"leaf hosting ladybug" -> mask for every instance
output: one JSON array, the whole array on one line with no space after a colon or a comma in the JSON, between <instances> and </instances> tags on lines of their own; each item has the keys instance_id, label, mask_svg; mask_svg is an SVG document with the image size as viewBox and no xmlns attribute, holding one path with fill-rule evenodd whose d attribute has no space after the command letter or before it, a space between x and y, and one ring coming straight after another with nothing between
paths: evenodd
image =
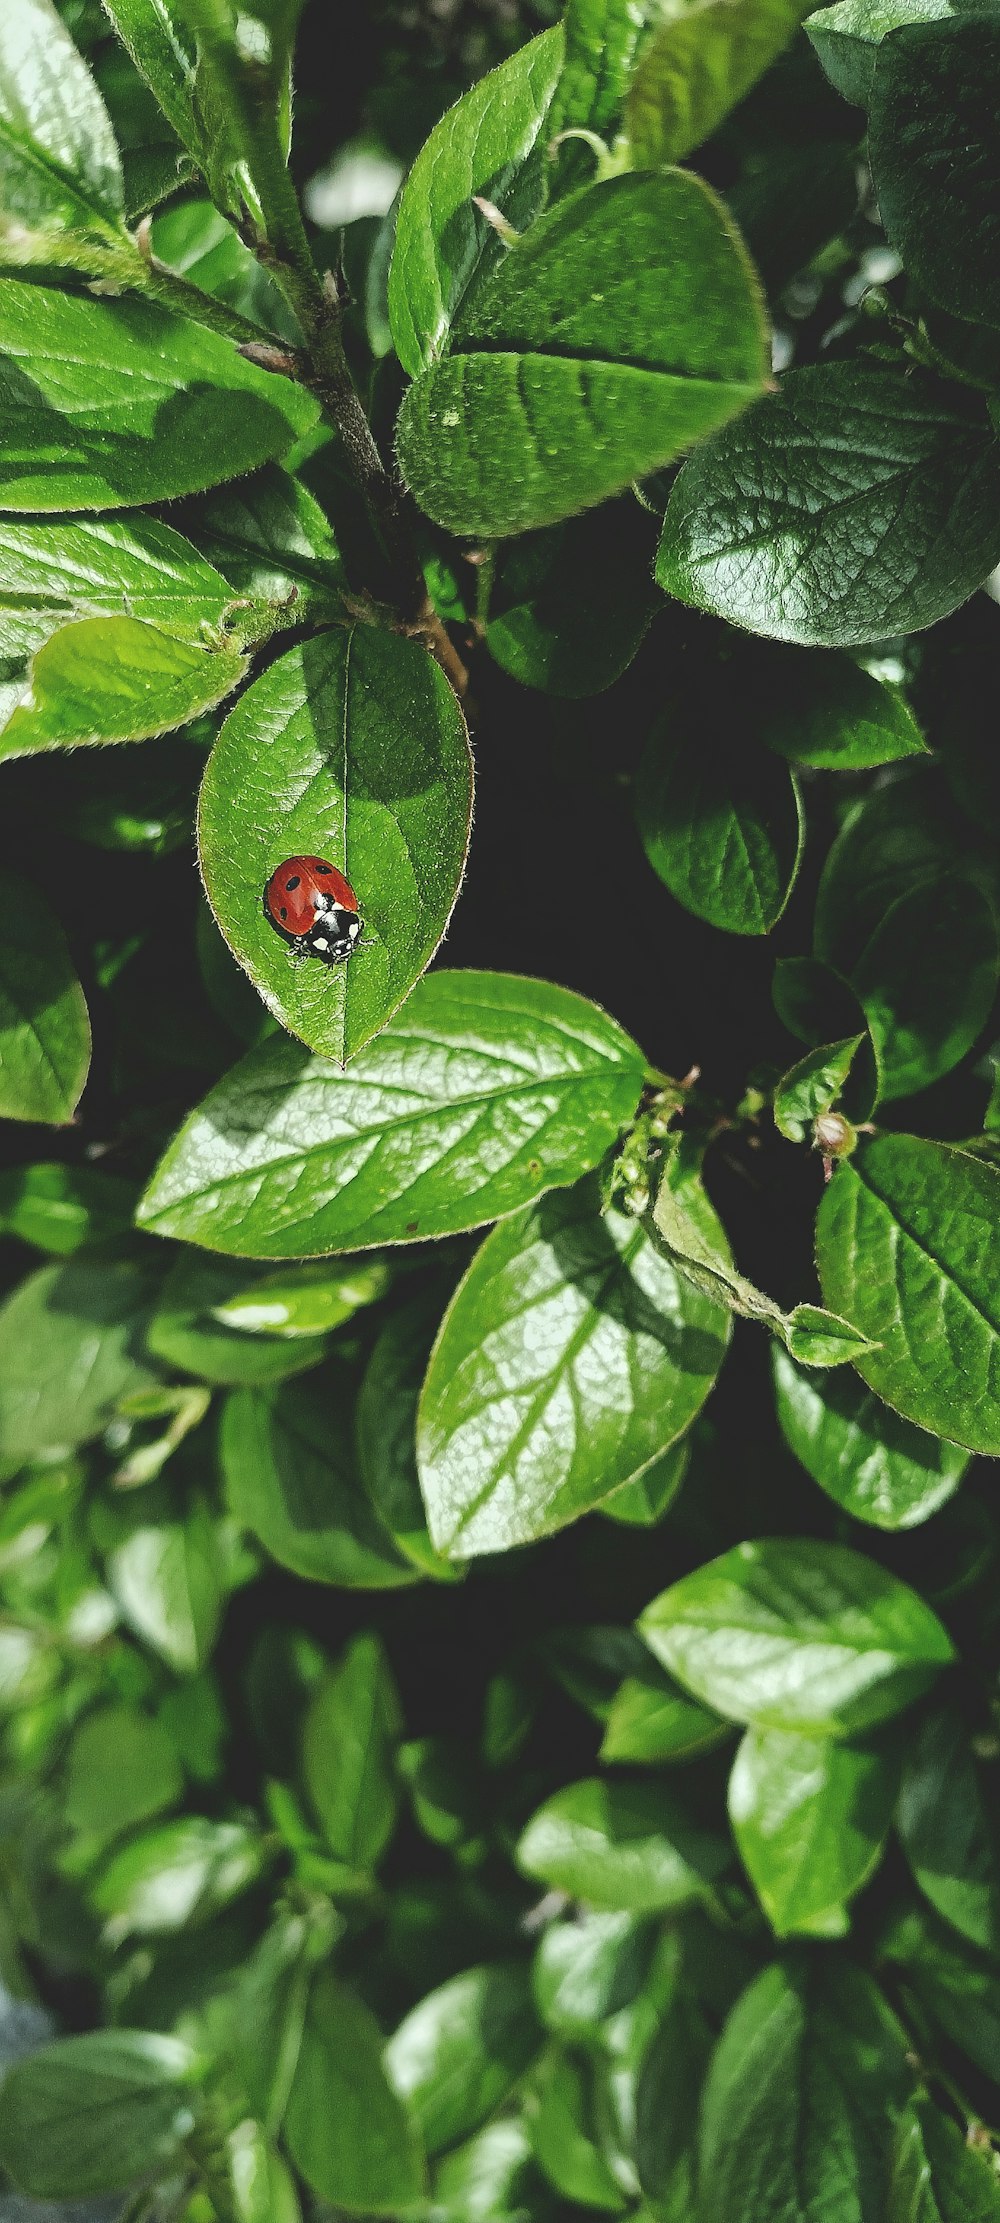
<instances>
[{"instance_id":1,"label":"leaf hosting ladybug","mask_svg":"<svg viewBox=\"0 0 1000 2223\"><path fill-rule=\"evenodd\" d=\"M331 864L314 856L295 856L281 863L267 881L263 895L263 910L268 922L296 954L315 956L328 966L345 962L354 952L363 929L356 896L344 875Z\"/></svg>"}]
</instances>

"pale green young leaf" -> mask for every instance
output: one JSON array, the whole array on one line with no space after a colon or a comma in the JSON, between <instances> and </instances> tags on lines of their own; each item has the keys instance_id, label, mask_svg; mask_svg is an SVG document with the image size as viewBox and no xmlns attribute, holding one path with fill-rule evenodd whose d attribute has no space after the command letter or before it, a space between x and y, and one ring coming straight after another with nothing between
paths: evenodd
<instances>
[{"instance_id":1,"label":"pale green young leaf","mask_svg":"<svg viewBox=\"0 0 1000 2223\"><path fill-rule=\"evenodd\" d=\"M223 1822L196 1815L175 1819L123 1842L100 1872L89 1890L94 1909L105 1921L105 1938L110 1945L119 1945L130 1936L170 1936L190 1926L201 1925L255 1883L263 1871L266 1854L257 1831L239 1822Z\"/></svg>"},{"instance_id":2,"label":"pale green young leaf","mask_svg":"<svg viewBox=\"0 0 1000 2223\"><path fill-rule=\"evenodd\" d=\"M498 266L505 252L501 241L473 200L479 195L501 209L515 230L522 230L538 212L546 190L543 134L564 58L564 34L558 26L528 41L496 69L485 74L436 124L412 166L400 199L389 279L389 316L394 345L405 370L415 377L441 354L452 326L470 306L480 280Z\"/></svg>"},{"instance_id":3,"label":"pale green young leaf","mask_svg":"<svg viewBox=\"0 0 1000 2223\"><path fill-rule=\"evenodd\" d=\"M247 670L247 658L232 649L198 646L133 617L88 617L60 627L32 656L20 701L0 730L0 760L30 755L43 750L136 741L176 729L213 707L237 686Z\"/></svg>"},{"instance_id":4,"label":"pale green young leaf","mask_svg":"<svg viewBox=\"0 0 1000 2223\"><path fill-rule=\"evenodd\" d=\"M171 526L141 513L126 517L36 519L9 515L0 536L0 657L25 659L70 618L97 617L139 619L190 642L201 643L204 625L217 625L233 592L228 580Z\"/></svg>"},{"instance_id":5,"label":"pale green young leaf","mask_svg":"<svg viewBox=\"0 0 1000 2223\"><path fill-rule=\"evenodd\" d=\"M714 1887L729 1862L730 1852L723 1839L693 1824L673 1792L660 1785L610 1782L594 1777L571 1785L552 1796L531 1818L517 1846L517 1863L525 1873L598 1909L643 1914L714 1901Z\"/></svg>"},{"instance_id":6,"label":"pale green young leaf","mask_svg":"<svg viewBox=\"0 0 1000 2223\"><path fill-rule=\"evenodd\" d=\"M805 1302L786 1312L735 1269L719 1224L701 1187L692 1183L679 1187L668 1164L645 1222L659 1250L693 1287L730 1311L767 1327L802 1364L825 1367L852 1361L867 1339L848 1319Z\"/></svg>"},{"instance_id":7,"label":"pale green young leaf","mask_svg":"<svg viewBox=\"0 0 1000 2223\"><path fill-rule=\"evenodd\" d=\"M811 0L695 0L662 0L652 15L652 34L641 48L628 90L625 120L631 160L637 168L653 169L679 160L708 138L792 39Z\"/></svg>"},{"instance_id":8,"label":"pale green young leaf","mask_svg":"<svg viewBox=\"0 0 1000 2223\"><path fill-rule=\"evenodd\" d=\"M222 1568L214 1521L204 1505L195 1500L182 1520L141 1524L108 1556L107 1581L125 1622L146 1644L178 1674L194 1674L211 1655L223 1609Z\"/></svg>"},{"instance_id":9,"label":"pale green young leaf","mask_svg":"<svg viewBox=\"0 0 1000 2223\"><path fill-rule=\"evenodd\" d=\"M731 1724L694 1700L650 1660L648 1669L624 1679L613 1699L607 1717L599 1756L604 1762L631 1765L657 1765L682 1762L710 1750L731 1736Z\"/></svg>"},{"instance_id":10,"label":"pale green young leaf","mask_svg":"<svg viewBox=\"0 0 1000 2223\"><path fill-rule=\"evenodd\" d=\"M0 265L44 259L46 249L54 261L79 256L78 267L98 269L101 249L109 244L126 245L121 161L111 122L96 83L51 0L8 0L0 14Z\"/></svg>"},{"instance_id":11,"label":"pale green young leaf","mask_svg":"<svg viewBox=\"0 0 1000 2223\"><path fill-rule=\"evenodd\" d=\"M756 280L739 237L715 195L691 175L674 172L624 175L574 193L534 224L469 308L458 349L420 375L405 399L397 430L400 465L419 502L438 523L458 533L497 537L551 524L598 503L667 464L758 396L767 378L763 322Z\"/></svg>"},{"instance_id":12,"label":"pale green young leaf","mask_svg":"<svg viewBox=\"0 0 1000 2223\"><path fill-rule=\"evenodd\" d=\"M773 1103L775 1124L784 1138L796 1144L811 1140L811 1130L816 1119L839 1102L853 1065L867 1038L860 1033L837 1042L823 1045L811 1051L785 1074L775 1088Z\"/></svg>"},{"instance_id":13,"label":"pale green young leaf","mask_svg":"<svg viewBox=\"0 0 1000 2223\"><path fill-rule=\"evenodd\" d=\"M532 2061L541 2041L526 1967L517 1963L468 1968L420 2001L397 2028L385 2049L385 2067L391 2086L407 2107L431 2156L468 2135L499 2108Z\"/></svg>"},{"instance_id":14,"label":"pale green young leaf","mask_svg":"<svg viewBox=\"0 0 1000 2223\"><path fill-rule=\"evenodd\" d=\"M324 1357L328 1340L322 1332L290 1339L282 1335L255 1333L240 1327L238 1320L219 1318L219 1310L239 1302L242 1291L253 1286L259 1271L250 1263L231 1262L182 1249L165 1279L149 1328L148 1347L155 1358L210 1383L234 1387L257 1386L310 1370Z\"/></svg>"}]
</instances>

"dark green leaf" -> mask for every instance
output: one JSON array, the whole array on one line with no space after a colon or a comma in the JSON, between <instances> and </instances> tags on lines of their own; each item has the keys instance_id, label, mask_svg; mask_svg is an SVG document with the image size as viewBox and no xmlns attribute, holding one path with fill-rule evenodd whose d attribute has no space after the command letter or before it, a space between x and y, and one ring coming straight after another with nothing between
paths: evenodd
<instances>
[{"instance_id":1,"label":"dark green leaf","mask_svg":"<svg viewBox=\"0 0 1000 2223\"><path fill-rule=\"evenodd\" d=\"M870 102L868 147L879 210L886 233L915 281L949 312L979 323L1000 327L1000 294L991 211L1000 189L995 117L1000 88L1000 27L986 11L969 18L903 25L876 47Z\"/></svg>"},{"instance_id":2,"label":"dark green leaf","mask_svg":"<svg viewBox=\"0 0 1000 2223\"><path fill-rule=\"evenodd\" d=\"M465 719L437 663L413 641L363 625L330 633L288 652L250 688L225 723L206 770L198 813L201 861L210 901L226 940L276 1017L315 1050L345 1063L385 1024L424 970L445 930L464 871L472 800L472 768ZM348 875L359 901L366 931L350 963L331 968L314 958L300 965L262 913L261 892L283 858L317 854Z\"/></svg>"},{"instance_id":3,"label":"dark green leaf","mask_svg":"<svg viewBox=\"0 0 1000 2223\"><path fill-rule=\"evenodd\" d=\"M993 2082L1000 2057L1000 1983L995 1964L979 1954L934 1917L915 1908L895 1921L881 1944L882 1957L905 1970L906 1981L935 2026Z\"/></svg>"},{"instance_id":4,"label":"dark green leaf","mask_svg":"<svg viewBox=\"0 0 1000 2223\"><path fill-rule=\"evenodd\" d=\"M138 1526L110 1555L107 1569L109 1585L125 1621L178 1674L192 1673L202 1667L211 1653L222 1612L222 1565L213 1519L197 1499L188 1509L185 1520Z\"/></svg>"},{"instance_id":5,"label":"dark green leaf","mask_svg":"<svg viewBox=\"0 0 1000 2223\"><path fill-rule=\"evenodd\" d=\"M643 1056L625 1033L592 1003L559 988L502 974L436 972L417 985L405 1008L346 1073L287 1042L273 1042L251 1052L209 1096L173 1142L140 1206L141 1222L159 1232L258 1257L301 1256L458 1232L511 1212L545 1188L569 1184L603 1155L632 1115L642 1086Z\"/></svg>"},{"instance_id":6,"label":"dark green leaf","mask_svg":"<svg viewBox=\"0 0 1000 2223\"><path fill-rule=\"evenodd\" d=\"M563 1526L648 1467L690 1423L713 1383L727 1344L727 1320L717 1303L691 1288L657 1252L637 1222L616 1211L601 1215L595 1185L589 1180L566 1196L555 1195L494 1231L475 1257L445 1316L422 1393L417 1432L418 1465L431 1534L437 1547L458 1559L512 1547Z\"/></svg>"},{"instance_id":7,"label":"dark green leaf","mask_svg":"<svg viewBox=\"0 0 1000 2223\"><path fill-rule=\"evenodd\" d=\"M91 1896L96 1910L105 1918L108 1943L118 1944L128 1937L175 1933L189 1925L201 1924L257 1880L264 1860L258 1835L244 1825L191 1817L178 1819L132 1839L113 1856L94 1885Z\"/></svg>"},{"instance_id":8,"label":"dark green leaf","mask_svg":"<svg viewBox=\"0 0 1000 2223\"><path fill-rule=\"evenodd\" d=\"M656 574L665 591L753 632L810 646L843 647L929 626L965 601L1000 558L1000 460L980 396L907 366L839 360L788 373L780 388L705 446L685 466L670 496Z\"/></svg>"},{"instance_id":9,"label":"dark green leaf","mask_svg":"<svg viewBox=\"0 0 1000 2223\"><path fill-rule=\"evenodd\" d=\"M953 1647L940 1621L914 1590L872 1560L843 1546L818 1541L771 1539L741 1545L681 1579L648 1606L637 1626L654 1654L693 1695L726 1716L760 1727L844 1736L871 1727L909 1703L953 1657Z\"/></svg>"},{"instance_id":10,"label":"dark green leaf","mask_svg":"<svg viewBox=\"0 0 1000 2223\"><path fill-rule=\"evenodd\" d=\"M772 993L775 1008L788 1031L804 1042L822 1048L833 1038L863 1030L864 1015L855 992L833 967L813 958L780 958L775 965Z\"/></svg>"},{"instance_id":11,"label":"dark green leaf","mask_svg":"<svg viewBox=\"0 0 1000 2223\"><path fill-rule=\"evenodd\" d=\"M6 1232L55 1256L69 1256L85 1244L123 1236L131 1228L135 1197L133 1184L97 1169L48 1162L5 1169L0 1175L0 1227Z\"/></svg>"},{"instance_id":12,"label":"dark green leaf","mask_svg":"<svg viewBox=\"0 0 1000 2223\"><path fill-rule=\"evenodd\" d=\"M644 0L569 0L564 15L565 63L553 106L551 123L554 129L585 127L604 136L619 120L636 52L650 12Z\"/></svg>"},{"instance_id":13,"label":"dark green leaf","mask_svg":"<svg viewBox=\"0 0 1000 2223\"><path fill-rule=\"evenodd\" d=\"M568 700L603 692L628 667L642 642L656 602L650 575L653 545L650 519L634 499L625 499L574 520L522 538L500 554L490 600L485 642L498 665L523 684Z\"/></svg>"},{"instance_id":14,"label":"dark green leaf","mask_svg":"<svg viewBox=\"0 0 1000 2223\"><path fill-rule=\"evenodd\" d=\"M598 2143L592 2072L588 2065L569 2054L554 2052L543 2062L536 2078L527 2120L535 2155L542 2170L563 2200L591 2211L621 2213L629 2204Z\"/></svg>"},{"instance_id":15,"label":"dark green leaf","mask_svg":"<svg viewBox=\"0 0 1000 2223\"><path fill-rule=\"evenodd\" d=\"M683 172L618 177L571 195L534 224L477 297L465 320L461 349L422 374L403 403L398 434L400 462L418 500L436 521L454 531L496 537L550 524L596 504L663 466L754 399L765 382L762 321L755 283L745 252L720 203L700 181Z\"/></svg>"},{"instance_id":16,"label":"dark green leaf","mask_svg":"<svg viewBox=\"0 0 1000 2223\"><path fill-rule=\"evenodd\" d=\"M29 656L71 617L121 618L124 602L131 617L198 645L204 623L217 624L232 595L229 583L178 531L154 518L138 514L128 517L36 519L11 516L5 519L0 547L0 655L18 660ZM132 635L110 635L126 647Z\"/></svg>"},{"instance_id":17,"label":"dark green leaf","mask_svg":"<svg viewBox=\"0 0 1000 2223\"><path fill-rule=\"evenodd\" d=\"M916 1881L939 1915L974 1944L995 1955L1000 1947L1000 1862L986 1786L977 1772L963 1721L942 1708L926 1715L906 1758L897 1811L897 1830Z\"/></svg>"},{"instance_id":18,"label":"dark green leaf","mask_svg":"<svg viewBox=\"0 0 1000 2223\"><path fill-rule=\"evenodd\" d=\"M768 934L784 910L797 874L805 829L798 787L791 770L765 751L726 743L713 727L708 703L709 732L678 731L668 708L652 731L639 769L635 799L639 831L650 863L678 901L706 922L728 932L756 935Z\"/></svg>"},{"instance_id":19,"label":"dark green leaf","mask_svg":"<svg viewBox=\"0 0 1000 2223\"><path fill-rule=\"evenodd\" d=\"M685 1989L675 1983L660 2015L651 2043L644 2051L635 2087L635 2157L640 2183L650 2202L649 2217L665 2217L668 2223L682 2223L695 2212L698 2114L711 2040L709 2026L701 2009Z\"/></svg>"},{"instance_id":20,"label":"dark green leaf","mask_svg":"<svg viewBox=\"0 0 1000 2223\"><path fill-rule=\"evenodd\" d=\"M414 2006L389 2041L384 2059L391 2085L412 2114L428 2152L432 2155L468 2136L500 2106L533 2059L540 2041L526 1968L521 1963L467 1969Z\"/></svg>"},{"instance_id":21,"label":"dark green leaf","mask_svg":"<svg viewBox=\"0 0 1000 2223\"><path fill-rule=\"evenodd\" d=\"M990 1015L1000 978L1000 943L995 905L966 878L955 874L914 887L888 910L852 969L851 980L868 1018L879 1064L882 1098L893 1099L917 1093L951 1070L971 1048Z\"/></svg>"},{"instance_id":22,"label":"dark green leaf","mask_svg":"<svg viewBox=\"0 0 1000 2223\"><path fill-rule=\"evenodd\" d=\"M192 29L181 0L106 0L106 11L125 46L183 144L198 158L202 144L193 104L196 68L196 47Z\"/></svg>"},{"instance_id":23,"label":"dark green leaf","mask_svg":"<svg viewBox=\"0 0 1000 2223\"><path fill-rule=\"evenodd\" d=\"M626 124L631 157L637 168L654 168L679 160L712 135L727 113L739 102L792 38L811 0L704 0L697 6L672 5L660 9L661 20L642 50L627 93Z\"/></svg>"},{"instance_id":24,"label":"dark green leaf","mask_svg":"<svg viewBox=\"0 0 1000 2223\"><path fill-rule=\"evenodd\" d=\"M968 1453L905 1421L845 1368L827 1375L802 1369L776 1344L773 1359L778 1420L790 1448L822 1490L855 1518L887 1530L906 1529L926 1521L955 1492L968 1464Z\"/></svg>"},{"instance_id":25,"label":"dark green leaf","mask_svg":"<svg viewBox=\"0 0 1000 2223\"><path fill-rule=\"evenodd\" d=\"M865 1338L849 1321L809 1303L800 1303L787 1313L734 1267L726 1239L700 1181L684 1180L678 1155L668 1160L646 1223L662 1257L676 1267L686 1283L732 1313L765 1325L802 1364L825 1367L850 1362L864 1345Z\"/></svg>"},{"instance_id":26,"label":"dark green leaf","mask_svg":"<svg viewBox=\"0 0 1000 2223\"><path fill-rule=\"evenodd\" d=\"M28 882L5 872L0 876L0 906L3 922L0 938L0 1117L56 1125L68 1123L82 1093L90 1066L91 1034L86 1002L61 929L49 913L44 937L39 935L32 893Z\"/></svg>"},{"instance_id":27,"label":"dark green leaf","mask_svg":"<svg viewBox=\"0 0 1000 2223\"><path fill-rule=\"evenodd\" d=\"M250 1264L229 1263L185 1250L179 1255L166 1278L149 1327L148 1346L155 1357L211 1383L239 1387L277 1381L315 1366L324 1356L328 1340L321 1334L290 1338L281 1334L253 1333L218 1319L219 1308L238 1300L241 1290L255 1286L260 1271Z\"/></svg>"},{"instance_id":28,"label":"dark green leaf","mask_svg":"<svg viewBox=\"0 0 1000 2223\"><path fill-rule=\"evenodd\" d=\"M846 655L812 650L796 655L784 644L780 650L766 649L764 670L770 682L761 732L769 747L793 761L819 769L862 770L927 752L925 741L903 698L897 690L875 678Z\"/></svg>"},{"instance_id":29,"label":"dark green leaf","mask_svg":"<svg viewBox=\"0 0 1000 2223\"><path fill-rule=\"evenodd\" d=\"M285 452L315 421L317 405L301 386L255 368L238 354L231 342L154 304L136 299L94 300L5 279L0 294L0 434L0 510L39 511L119 508L166 499L221 483ZM121 379L121 364L128 363L129 379Z\"/></svg>"},{"instance_id":30,"label":"dark green leaf","mask_svg":"<svg viewBox=\"0 0 1000 2223\"><path fill-rule=\"evenodd\" d=\"M817 10L807 19L806 31L832 84L848 100L860 107L867 107L870 98L878 48L884 38L899 27L946 18L955 15L954 0L838 0L835 5Z\"/></svg>"},{"instance_id":31,"label":"dark green leaf","mask_svg":"<svg viewBox=\"0 0 1000 2223\"><path fill-rule=\"evenodd\" d=\"M836 1937L848 1930L847 1903L868 1880L879 1862L892 1818L899 1766L892 1754L874 1742L843 1741L766 1729L750 1729L740 1744L729 1779L728 1810L741 1857L775 1933Z\"/></svg>"},{"instance_id":32,"label":"dark green leaf","mask_svg":"<svg viewBox=\"0 0 1000 2223\"><path fill-rule=\"evenodd\" d=\"M23 2191L41 2198L68 2198L123 2189L169 2171L194 2123L193 2086L194 2059L189 2047L177 2039L135 2030L110 2030L61 2039L10 2068L0 2095L0 2159Z\"/></svg>"},{"instance_id":33,"label":"dark green leaf","mask_svg":"<svg viewBox=\"0 0 1000 2223\"><path fill-rule=\"evenodd\" d=\"M953 1146L904 1135L887 1134L864 1140L854 1158L839 1166L824 1196L817 1221L817 1260L825 1298L833 1306L844 1305L873 1343L854 1360L865 1382L906 1418L952 1442L993 1455L1000 1455L1000 1294L995 1267L996 1226L1000 1197L1000 1169Z\"/></svg>"},{"instance_id":34,"label":"dark green leaf","mask_svg":"<svg viewBox=\"0 0 1000 2223\"><path fill-rule=\"evenodd\" d=\"M0 759L20 757L44 750L140 740L175 729L210 709L235 688L247 670L247 658L231 649L197 646L132 617L96 617L61 626L32 657L22 699L0 730Z\"/></svg>"},{"instance_id":35,"label":"dark green leaf","mask_svg":"<svg viewBox=\"0 0 1000 2223\"><path fill-rule=\"evenodd\" d=\"M99 268L101 245L125 246L123 185L120 157L109 117L96 84L50 0L9 0L0 20L0 264L44 260L46 249L52 261L62 260L79 244L83 267Z\"/></svg>"},{"instance_id":36,"label":"dark green leaf","mask_svg":"<svg viewBox=\"0 0 1000 2223\"><path fill-rule=\"evenodd\" d=\"M63 1452L93 1439L107 1423L120 1397L151 1385L156 1378L142 1356L146 1310L152 1293L146 1273L129 1259L103 1255L98 1259L83 1257L36 1273L16 1287L0 1311L0 1463L10 1471L34 1456Z\"/></svg>"},{"instance_id":37,"label":"dark green leaf","mask_svg":"<svg viewBox=\"0 0 1000 2223\"><path fill-rule=\"evenodd\" d=\"M362 1480L378 1517L389 1530L398 1549L424 1573L445 1578L453 1572L435 1549L429 1536L417 1470L415 1432L419 1396L444 1303L444 1295L431 1286L389 1316L373 1348L358 1394L355 1415L357 1457Z\"/></svg>"},{"instance_id":38,"label":"dark green leaf","mask_svg":"<svg viewBox=\"0 0 1000 2223\"><path fill-rule=\"evenodd\" d=\"M682 1762L722 1743L731 1735L731 1724L698 1703L650 1662L648 1671L624 1679L608 1711L600 1756L605 1763L654 1764Z\"/></svg>"},{"instance_id":39,"label":"dark green leaf","mask_svg":"<svg viewBox=\"0 0 1000 2223\"><path fill-rule=\"evenodd\" d=\"M221 574L234 594L281 607L283 624L336 622L344 613L343 594L347 581L333 531L318 503L296 477L271 464L234 488L228 487L187 505L182 513L184 525L202 557Z\"/></svg>"},{"instance_id":40,"label":"dark green leaf","mask_svg":"<svg viewBox=\"0 0 1000 2223\"><path fill-rule=\"evenodd\" d=\"M632 1482L626 1483L599 1504L596 1510L605 1518L624 1526L647 1528L657 1525L677 1495L687 1470L690 1448L686 1439L681 1439Z\"/></svg>"},{"instance_id":41,"label":"dark green leaf","mask_svg":"<svg viewBox=\"0 0 1000 2223\"><path fill-rule=\"evenodd\" d=\"M364 1871L377 1865L393 1833L399 1799L393 1763L401 1729L399 1699L389 1662L378 1636L362 1633L354 1638L336 1667L322 1680L312 1699L303 1728L303 1777L306 1790L331 1852L355 1870Z\"/></svg>"},{"instance_id":42,"label":"dark green leaf","mask_svg":"<svg viewBox=\"0 0 1000 2223\"><path fill-rule=\"evenodd\" d=\"M828 854L817 897L815 932L816 955L849 977L896 902L955 874L964 875L969 884L989 892L995 883L991 859L981 851L933 778L917 769L871 788L861 804L851 810ZM854 1031L846 1026L836 1032Z\"/></svg>"},{"instance_id":43,"label":"dark green leaf","mask_svg":"<svg viewBox=\"0 0 1000 2223\"><path fill-rule=\"evenodd\" d=\"M180 1799L183 1778L174 1745L160 1722L126 1705L105 1705L87 1715L75 1733L68 1757L65 1790L65 1816L71 1827L99 1839L113 1837L175 1804Z\"/></svg>"},{"instance_id":44,"label":"dark green leaf","mask_svg":"<svg viewBox=\"0 0 1000 2223\"><path fill-rule=\"evenodd\" d=\"M517 1848L517 1861L525 1873L596 1907L639 1915L714 1900L713 1887L729 1862L729 1851L723 1840L693 1824L671 1792L657 1784L624 1784L591 1778L558 1791L530 1820Z\"/></svg>"},{"instance_id":45,"label":"dark green leaf","mask_svg":"<svg viewBox=\"0 0 1000 2223\"><path fill-rule=\"evenodd\" d=\"M531 2144L520 2118L500 2118L442 2160L435 2173L435 2206L443 2223L511 2223L511 2217L531 2218L531 2223L550 2223L551 2203L533 2165ZM974 2223L986 2223L977 2217Z\"/></svg>"},{"instance_id":46,"label":"dark green leaf","mask_svg":"<svg viewBox=\"0 0 1000 2223\"><path fill-rule=\"evenodd\" d=\"M391 1588L415 1579L415 1569L400 1557L362 1489L351 1462L349 1408L336 1374L274 1394L242 1389L228 1399L222 1422L221 1453L230 1505L237 1518L256 1536L274 1559L307 1579L363 1589Z\"/></svg>"},{"instance_id":47,"label":"dark green leaf","mask_svg":"<svg viewBox=\"0 0 1000 2223\"><path fill-rule=\"evenodd\" d=\"M772 1964L751 1984L730 2015L712 2062L704 2098L701 2185L702 2213L739 2223L809 2223L825 2213L840 2223L885 2223L885 2200L894 2125L907 2101L912 2082L903 2035L871 1980L858 1969L825 1958Z\"/></svg>"},{"instance_id":48,"label":"dark green leaf","mask_svg":"<svg viewBox=\"0 0 1000 2223\"><path fill-rule=\"evenodd\" d=\"M1000 2218L1000 2188L991 2153L977 2151L966 2139L956 2123L939 2111L930 2100L916 2095L900 2126L886 2223L997 2223Z\"/></svg>"},{"instance_id":49,"label":"dark green leaf","mask_svg":"<svg viewBox=\"0 0 1000 2223\"><path fill-rule=\"evenodd\" d=\"M480 195L499 207L517 230L537 212L544 188L540 140L561 70L565 43L558 26L529 41L495 70L482 77L436 125L412 167L400 200L389 280L389 316L395 348L405 369L414 377L439 356L454 322L471 306L470 290L502 260L503 246L472 198Z\"/></svg>"},{"instance_id":50,"label":"dark green leaf","mask_svg":"<svg viewBox=\"0 0 1000 2223\"><path fill-rule=\"evenodd\" d=\"M313 1986L288 2105L286 2136L291 2158L312 2189L339 2207L355 2213L394 2215L422 2197L423 2167L415 2132L382 2067L382 2036L368 2008L330 1976L322 1973Z\"/></svg>"}]
</instances>

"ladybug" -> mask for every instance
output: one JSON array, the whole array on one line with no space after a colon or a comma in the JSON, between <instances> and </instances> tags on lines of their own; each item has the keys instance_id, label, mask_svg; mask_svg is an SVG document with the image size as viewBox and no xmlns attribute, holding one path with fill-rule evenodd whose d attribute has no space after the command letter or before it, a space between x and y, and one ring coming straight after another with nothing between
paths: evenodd
<instances>
[{"instance_id":1,"label":"ladybug","mask_svg":"<svg viewBox=\"0 0 1000 2223\"><path fill-rule=\"evenodd\" d=\"M356 897L345 876L331 864L315 856L295 856L282 862L268 878L263 894L263 911L270 925L299 954L315 956L328 965L342 964L353 954L363 929Z\"/></svg>"}]
</instances>

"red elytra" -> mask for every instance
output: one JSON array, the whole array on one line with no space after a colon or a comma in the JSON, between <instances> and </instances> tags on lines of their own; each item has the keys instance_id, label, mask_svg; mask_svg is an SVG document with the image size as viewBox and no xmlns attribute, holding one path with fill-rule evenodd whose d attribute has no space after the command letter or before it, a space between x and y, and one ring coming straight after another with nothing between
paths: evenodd
<instances>
[{"instance_id":1,"label":"red elytra","mask_svg":"<svg viewBox=\"0 0 1000 2223\"><path fill-rule=\"evenodd\" d=\"M362 930L357 899L346 877L328 861L312 856L298 856L284 860L269 877L263 893L263 908L268 921L287 942L301 953L315 955L328 964L342 963L352 954Z\"/></svg>"}]
</instances>

